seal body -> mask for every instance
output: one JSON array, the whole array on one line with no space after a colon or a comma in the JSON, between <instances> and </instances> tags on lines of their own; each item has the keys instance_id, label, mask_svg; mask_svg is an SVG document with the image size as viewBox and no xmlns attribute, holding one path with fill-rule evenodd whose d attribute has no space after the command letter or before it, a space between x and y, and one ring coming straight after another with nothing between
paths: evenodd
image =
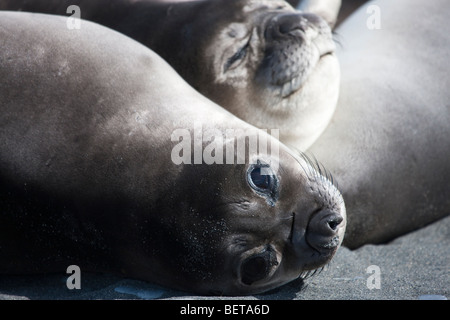
<instances>
[{"instance_id":1,"label":"seal body","mask_svg":"<svg viewBox=\"0 0 450 320\"><path fill-rule=\"evenodd\" d=\"M419 1L372 1L358 11L340 26L337 31L342 36L342 48L337 52L343 69L340 98L335 116L323 135L309 150L333 172L342 190L346 203L349 219L345 244L353 248L369 243L381 243L430 223L450 213L450 199L448 195L450 188L450 93L448 89L450 84L448 56L450 45L450 29L445 8L450 7L446 1L423 2ZM366 12L369 5L377 5L381 13L380 29L369 29L368 24L373 17Z\"/></svg>"},{"instance_id":2,"label":"seal body","mask_svg":"<svg viewBox=\"0 0 450 320\"><path fill-rule=\"evenodd\" d=\"M324 172L301 157L294 155L276 139L244 122L196 92L163 60L148 48L110 29L85 21L80 30L68 30L65 17L13 12L0 12L0 206L0 272L12 274L64 272L69 265L78 265L82 271L111 272L201 294L247 294L265 291L302 276L305 272L319 268L331 259L342 240L345 227L345 208L341 195ZM247 148L254 137L265 140L271 152ZM221 150L233 159L232 163L219 161ZM242 158L238 149L239 140L247 150ZM227 135L230 129L239 131L233 136ZM221 139L231 150L220 144Z\"/></svg>"},{"instance_id":3,"label":"seal body","mask_svg":"<svg viewBox=\"0 0 450 320\"><path fill-rule=\"evenodd\" d=\"M116 30L142 43L160 55L192 86L201 93L245 121L259 128L270 129L280 129L280 140L287 145L303 151L317 139L330 121L337 102L339 85L339 65L334 53L335 48L330 29L326 22L317 15L297 11L284 1L250 0L153 1L107 0L0 0L0 9L15 10L67 15L67 8L71 5L79 6L82 18L96 22Z\"/></svg>"}]
</instances>

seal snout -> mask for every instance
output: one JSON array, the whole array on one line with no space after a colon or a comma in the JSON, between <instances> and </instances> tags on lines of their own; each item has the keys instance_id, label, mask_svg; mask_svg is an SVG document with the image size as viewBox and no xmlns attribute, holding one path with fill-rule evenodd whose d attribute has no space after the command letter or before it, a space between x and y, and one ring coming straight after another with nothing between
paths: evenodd
<instances>
[{"instance_id":1,"label":"seal snout","mask_svg":"<svg viewBox=\"0 0 450 320\"><path fill-rule=\"evenodd\" d=\"M298 34L298 31L305 32L307 26L304 20L300 15L296 14L286 14L277 17L276 19L273 19L271 25L270 23L267 29L266 28L265 38L270 40L280 38L290 35Z\"/></svg>"},{"instance_id":2,"label":"seal snout","mask_svg":"<svg viewBox=\"0 0 450 320\"><path fill-rule=\"evenodd\" d=\"M304 37L304 34L311 26L308 19L297 13L291 13L285 14L278 15L272 18L270 22L267 26L264 35L266 40L282 40L287 37L292 36L298 36L300 39Z\"/></svg>"},{"instance_id":3,"label":"seal snout","mask_svg":"<svg viewBox=\"0 0 450 320\"><path fill-rule=\"evenodd\" d=\"M333 53L335 48L330 29L326 23L319 17L315 15L298 12L288 12L290 13L277 14L271 15L265 25L263 37L265 41L265 50L263 63L260 66L260 77L273 86L278 89L277 95L284 99L288 98L300 89L321 58L326 55Z\"/></svg>"},{"instance_id":4,"label":"seal snout","mask_svg":"<svg viewBox=\"0 0 450 320\"><path fill-rule=\"evenodd\" d=\"M306 232L306 241L310 246L321 253L327 253L328 251L336 249L340 245L339 232L340 228L344 226L344 219L342 215L335 211L332 211L328 209L323 209L313 215L308 225Z\"/></svg>"},{"instance_id":5,"label":"seal snout","mask_svg":"<svg viewBox=\"0 0 450 320\"><path fill-rule=\"evenodd\" d=\"M294 37L299 41L312 40L321 35L327 35L331 33L331 31L325 21L319 17L313 14L294 12L296 13L291 13L279 14L272 17L267 24L264 34L265 41L282 41L288 39L292 40Z\"/></svg>"}]
</instances>

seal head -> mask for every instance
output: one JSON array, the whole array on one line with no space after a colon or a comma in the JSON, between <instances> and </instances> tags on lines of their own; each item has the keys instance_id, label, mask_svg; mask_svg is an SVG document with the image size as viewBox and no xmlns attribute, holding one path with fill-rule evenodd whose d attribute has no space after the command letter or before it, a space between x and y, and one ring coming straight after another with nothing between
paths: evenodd
<instances>
[{"instance_id":1,"label":"seal head","mask_svg":"<svg viewBox=\"0 0 450 320\"><path fill-rule=\"evenodd\" d=\"M226 239L227 250L230 254L227 258L231 270L236 271L229 275L226 281L232 287L227 290L247 293L263 292L300 277L305 276L307 272L321 267L330 261L342 241L346 223L346 216L342 198L332 183L321 175L306 162L300 161L302 170L294 170L294 177L290 178L283 174L265 179L262 186L270 188L280 182L280 195L276 203L272 206L250 200L247 210L235 210L240 217L236 219L240 224L235 233ZM261 184L258 172L258 167L250 167L251 174L247 175L248 184L254 193L260 191L251 184Z\"/></svg>"},{"instance_id":2,"label":"seal head","mask_svg":"<svg viewBox=\"0 0 450 320\"><path fill-rule=\"evenodd\" d=\"M261 293L302 277L317 269L322 267L330 261L343 240L346 223L346 214L343 200L337 188L322 172L304 157L296 157L283 150L279 158L258 155L254 164L238 165L226 169L222 166L200 166L194 171L186 170L180 178L184 181L190 181L190 189L194 194L189 201L189 208L183 216L168 214L169 218L160 229L165 230L172 229L173 239L166 237L161 246L172 248L166 262L177 261L166 265L165 270L174 269L170 285L182 288L193 288L203 294L226 295L236 295ZM269 164L279 162L279 167L276 173ZM269 172L266 176L261 173L263 169ZM174 199L178 203L183 203L182 199Z\"/></svg>"},{"instance_id":3,"label":"seal head","mask_svg":"<svg viewBox=\"0 0 450 320\"><path fill-rule=\"evenodd\" d=\"M217 16L208 28L207 43L199 60L202 72L191 83L204 94L242 119L260 128L282 128L280 132L280 140L286 144L305 151L321 134L329 122L334 111L337 102L340 76L338 60L334 54L335 47L330 28L324 20L315 15L296 11L283 1L249 1L236 0L226 3L229 13Z\"/></svg>"}]
</instances>

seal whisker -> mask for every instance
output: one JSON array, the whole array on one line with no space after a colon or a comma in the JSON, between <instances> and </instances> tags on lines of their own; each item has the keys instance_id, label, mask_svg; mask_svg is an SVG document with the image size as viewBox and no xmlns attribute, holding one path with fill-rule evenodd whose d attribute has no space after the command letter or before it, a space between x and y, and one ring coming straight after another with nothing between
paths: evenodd
<instances>
[{"instance_id":1,"label":"seal whisker","mask_svg":"<svg viewBox=\"0 0 450 320\"><path fill-rule=\"evenodd\" d=\"M343 48L343 46L341 40L341 34L338 32L334 30L332 32L332 38L336 45L337 45L341 48Z\"/></svg>"},{"instance_id":2,"label":"seal whisker","mask_svg":"<svg viewBox=\"0 0 450 320\"><path fill-rule=\"evenodd\" d=\"M323 267L321 267L316 269L305 271L304 271L300 274L299 278L303 279L301 280L306 280L313 277L314 276L319 274L323 271Z\"/></svg>"},{"instance_id":3,"label":"seal whisker","mask_svg":"<svg viewBox=\"0 0 450 320\"><path fill-rule=\"evenodd\" d=\"M292 244L293 239L295 224L295 212L293 212L291 216L292 220L292 222L290 232L288 238L288 239Z\"/></svg>"},{"instance_id":4,"label":"seal whisker","mask_svg":"<svg viewBox=\"0 0 450 320\"><path fill-rule=\"evenodd\" d=\"M303 159L310 166L309 170L305 171L309 179L316 181L319 179L322 181L329 181L336 189L340 189L337 180L333 176L329 170L327 170L325 166L321 163L319 161L313 154L308 154L297 149L293 148L297 155ZM301 164L298 158L294 156L299 164ZM305 168L302 166L303 170Z\"/></svg>"},{"instance_id":5,"label":"seal whisker","mask_svg":"<svg viewBox=\"0 0 450 320\"><path fill-rule=\"evenodd\" d=\"M320 275L325 269L326 266L327 265L323 266L322 267L318 269L318 271L317 275Z\"/></svg>"},{"instance_id":6,"label":"seal whisker","mask_svg":"<svg viewBox=\"0 0 450 320\"><path fill-rule=\"evenodd\" d=\"M321 269L322 268L317 268L319 269L316 269L312 272L311 277L312 277L319 274Z\"/></svg>"}]
</instances>

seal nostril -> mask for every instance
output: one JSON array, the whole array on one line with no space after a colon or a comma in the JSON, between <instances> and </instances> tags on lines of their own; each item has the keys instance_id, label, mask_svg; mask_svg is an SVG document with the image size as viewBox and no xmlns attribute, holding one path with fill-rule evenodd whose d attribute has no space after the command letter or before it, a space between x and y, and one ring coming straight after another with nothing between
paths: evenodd
<instances>
[{"instance_id":1,"label":"seal nostril","mask_svg":"<svg viewBox=\"0 0 450 320\"><path fill-rule=\"evenodd\" d=\"M271 21L268 26L265 33L265 38L269 37L272 39L277 39L281 37L284 37L288 35L298 35L298 31L304 32L307 27L307 20L303 18L299 14L295 14L289 13L291 14L284 14L275 16Z\"/></svg>"},{"instance_id":2,"label":"seal nostril","mask_svg":"<svg viewBox=\"0 0 450 320\"><path fill-rule=\"evenodd\" d=\"M327 223L330 225L329 226L332 230L336 230L336 228L338 224L336 221L331 221Z\"/></svg>"},{"instance_id":3,"label":"seal nostril","mask_svg":"<svg viewBox=\"0 0 450 320\"><path fill-rule=\"evenodd\" d=\"M336 230L339 225L343 220L344 219L340 216L334 216L332 220L328 221L328 224L331 230L336 231Z\"/></svg>"},{"instance_id":4,"label":"seal nostril","mask_svg":"<svg viewBox=\"0 0 450 320\"><path fill-rule=\"evenodd\" d=\"M344 218L337 212L332 211L328 209L322 209L313 215L308 224L305 237L308 244L313 248L322 253L327 252L335 249L339 246L340 240L338 233L341 225L344 220Z\"/></svg>"},{"instance_id":5,"label":"seal nostril","mask_svg":"<svg viewBox=\"0 0 450 320\"><path fill-rule=\"evenodd\" d=\"M294 24L290 22L286 23L283 23L279 25L279 32L282 34L287 34L295 30L305 31L303 27L302 26L298 24Z\"/></svg>"}]
</instances>

